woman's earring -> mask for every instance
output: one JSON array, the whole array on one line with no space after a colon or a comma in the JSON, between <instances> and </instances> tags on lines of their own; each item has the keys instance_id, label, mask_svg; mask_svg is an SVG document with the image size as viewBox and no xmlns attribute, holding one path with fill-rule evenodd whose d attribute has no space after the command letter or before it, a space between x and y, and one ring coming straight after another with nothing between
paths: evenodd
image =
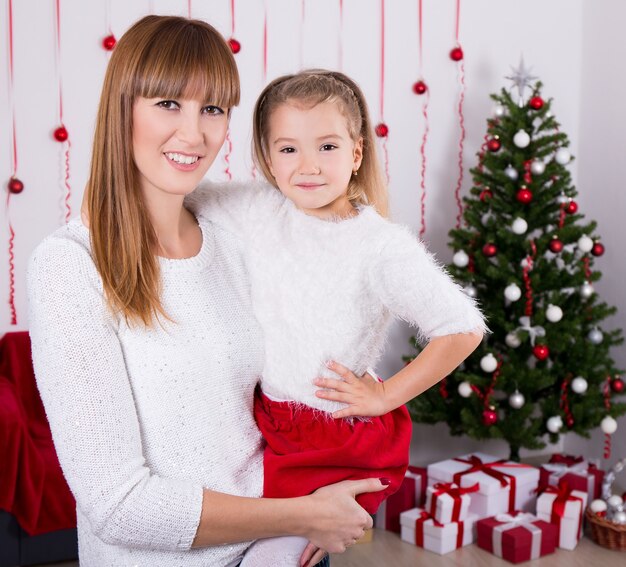
<instances>
[{"instance_id":1,"label":"woman's earring","mask_svg":"<svg viewBox=\"0 0 626 567\"><path fill-rule=\"evenodd\" d=\"M352 170L354 171L352 172L355 177L358 176L358 169L354 169L356 170Z\"/></svg>"}]
</instances>

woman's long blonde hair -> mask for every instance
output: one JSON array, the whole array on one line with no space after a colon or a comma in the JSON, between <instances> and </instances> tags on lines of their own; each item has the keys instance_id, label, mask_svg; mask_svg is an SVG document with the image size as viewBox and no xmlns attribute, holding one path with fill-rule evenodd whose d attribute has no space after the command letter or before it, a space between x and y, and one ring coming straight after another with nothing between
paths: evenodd
<instances>
[{"instance_id":1,"label":"woman's long blonde hair","mask_svg":"<svg viewBox=\"0 0 626 567\"><path fill-rule=\"evenodd\" d=\"M218 31L205 22L170 16L147 16L135 23L120 39L113 52L106 72L97 116L90 173L86 188L85 201L89 222L92 253L95 264L102 278L105 296L110 309L130 322L150 326L159 315L167 316L161 303L159 262L155 254L157 239L143 199L133 153L133 106L137 97L200 98L205 102L228 108L239 104L240 90L238 71L231 51Z\"/></svg>"},{"instance_id":2,"label":"woman's long blonde hair","mask_svg":"<svg viewBox=\"0 0 626 567\"><path fill-rule=\"evenodd\" d=\"M313 106L325 102L335 103L346 119L351 138L355 142L361 137L363 141L363 159L357 175L352 176L347 190L348 199L354 204L368 204L374 206L381 216L388 216L388 193L382 174L376 150L374 134L365 98L357 84L341 72L312 69L277 78L268 84L259 97L255 106L253 120L253 151L256 164L271 184L277 185L270 171L268 138L269 132L269 121L272 114L279 105L293 102Z\"/></svg>"}]
</instances>

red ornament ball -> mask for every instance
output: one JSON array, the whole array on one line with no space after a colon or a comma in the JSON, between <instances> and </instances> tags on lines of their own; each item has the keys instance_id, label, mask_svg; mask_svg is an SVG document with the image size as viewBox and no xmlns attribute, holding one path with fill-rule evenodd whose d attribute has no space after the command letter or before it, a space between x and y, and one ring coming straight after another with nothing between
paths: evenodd
<instances>
[{"instance_id":1,"label":"red ornament ball","mask_svg":"<svg viewBox=\"0 0 626 567\"><path fill-rule=\"evenodd\" d=\"M8 189L11 194L18 194L22 192L24 188L23 182L17 178L13 177L9 180L9 181L7 185Z\"/></svg>"},{"instance_id":2,"label":"red ornament ball","mask_svg":"<svg viewBox=\"0 0 626 567\"><path fill-rule=\"evenodd\" d=\"M115 47L116 43L116 39L114 35L113 34L106 36L102 41L102 45L104 49L108 51L112 51Z\"/></svg>"},{"instance_id":3,"label":"red ornament ball","mask_svg":"<svg viewBox=\"0 0 626 567\"><path fill-rule=\"evenodd\" d=\"M567 427L571 429L574 425L574 418L570 415L569 414L566 418L565 422Z\"/></svg>"},{"instance_id":4,"label":"red ornament ball","mask_svg":"<svg viewBox=\"0 0 626 567\"><path fill-rule=\"evenodd\" d=\"M450 51L449 55L452 60L457 62L463 59L464 55L463 50L459 47L455 47Z\"/></svg>"},{"instance_id":5,"label":"red ornament ball","mask_svg":"<svg viewBox=\"0 0 626 567\"><path fill-rule=\"evenodd\" d=\"M491 243L488 243L483 246L482 250L483 254L487 257L492 257L496 255L497 253L497 248L495 244Z\"/></svg>"},{"instance_id":6,"label":"red ornament ball","mask_svg":"<svg viewBox=\"0 0 626 567\"><path fill-rule=\"evenodd\" d=\"M624 381L620 378L616 378L611 381L611 388L614 393L623 393L624 391L624 385L625 387Z\"/></svg>"},{"instance_id":7,"label":"red ornament ball","mask_svg":"<svg viewBox=\"0 0 626 567\"><path fill-rule=\"evenodd\" d=\"M535 96L530 99L529 104L530 107L535 110L539 110L544 106L544 102L542 98L538 96Z\"/></svg>"},{"instance_id":8,"label":"red ornament ball","mask_svg":"<svg viewBox=\"0 0 626 567\"><path fill-rule=\"evenodd\" d=\"M491 426L496 424L498 420L498 416L496 411L492 409L485 409L482 414L482 420L483 424L487 426Z\"/></svg>"},{"instance_id":9,"label":"red ornament ball","mask_svg":"<svg viewBox=\"0 0 626 567\"><path fill-rule=\"evenodd\" d=\"M488 188L484 188L480 193L479 197L481 201L485 201L485 200L493 198L493 192Z\"/></svg>"},{"instance_id":10,"label":"red ornament ball","mask_svg":"<svg viewBox=\"0 0 626 567\"><path fill-rule=\"evenodd\" d=\"M563 250L563 246L564 246L562 241L556 237L552 237L554 238L549 242L548 246L551 252L555 253L559 253Z\"/></svg>"},{"instance_id":11,"label":"red ornament ball","mask_svg":"<svg viewBox=\"0 0 626 567\"><path fill-rule=\"evenodd\" d=\"M599 242L595 242L593 246L591 252L591 254L598 257L603 255L605 251L605 248L603 244Z\"/></svg>"},{"instance_id":12,"label":"red ornament ball","mask_svg":"<svg viewBox=\"0 0 626 567\"><path fill-rule=\"evenodd\" d=\"M540 361L542 361L548 358L549 354L549 348L545 345L537 345L533 347L533 353L536 358Z\"/></svg>"},{"instance_id":13,"label":"red ornament ball","mask_svg":"<svg viewBox=\"0 0 626 567\"><path fill-rule=\"evenodd\" d=\"M565 210L568 214L574 214L578 211L578 207L577 203L573 200L570 200L568 204L566 205Z\"/></svg>"},{"instance_id":14,"label":"red ornament ball","mask_svg":"<svg viewBox=\"0 0 626 567\"><path fill-rule=\"evenodd\" d=\"M413 84L413 85L412 89L415 94L420 95L425 94L428 88L425 82L421 80L420 80Z\"/></svg>"},{"instance_id":15,"label":"red ornament ball","mask_svg":"<svg viewBox=\"0 0 626 567\"><path fill-rule=\"evenodd\" d=\"M520 203L524 204L528 204L532 201L533 197L532 193L527 187L523 186L517 193L516 198Z\"/></svg>"},{"instance_id":16,"label":"red ornament ball","mask_svg":"<svg viewBox=\"0 0 626 567\"><path fill-rule=\"evenodd\" d=\"M490 139L487 143L487 147L490 152L496 152L501 148L501 144L500 140L496 137Z\"/></svg>"},{"instance_id":17,"label":"red ornament ball","mask_svg":"<svg viewBox=\"0 0 626 567\"><path fill-rule=\"evenodd\" d=\"M240 52L241 48L241 43L237 40L235 38L231 38L227 41L233 54L236 54Z\"/></svg>"},{"instance_id":18,"label":"red ornament ball","mask_svg":"<svg viewBox=\"0 0 626 567\"><path fill-rule=\"evenodd\" d=\"M54 130L54 139L59 142L64 142L67 140L69 136L68 132L64 126L61 126Z\"/></svg>"},{"instance_id":19,"label":"red ornament ball","mask_svg":"<svg viewBox=\"0 0 626 567\"><path fill-rule=\"evenodd\" d=\"M381 138L385 138L388 136L389 130L388 126L384 123L380 122L382 123L377 124L375 128L375 135Z\"/></svg>"}]
</instances>

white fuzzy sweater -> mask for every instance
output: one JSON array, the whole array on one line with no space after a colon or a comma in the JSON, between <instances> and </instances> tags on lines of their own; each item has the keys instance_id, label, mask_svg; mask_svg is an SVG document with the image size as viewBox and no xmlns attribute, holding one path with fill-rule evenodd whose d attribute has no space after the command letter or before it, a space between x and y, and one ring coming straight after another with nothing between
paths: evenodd
<instances>
[{"instance_id":1,"label":"white fuzzy sweater","mask_svg":"<svg viewBox=\"0 0 626 567\"><path fill-rule=\"evenodd\" d=\"M108 313L103 300L102 283L91 257L88 231L77 218L40 243L31 259L28 275L32 348L37 380L63 470L77 503L80 562L86 567L140 566L145 567L225 567L242 554L247 543L190 550L200 519L203 487L233 494L257 497L263 492L261 439L252 415L253 392L262 368L262 340L251 310L248 280L232 236L200 218L203 240L201 252L193 258L178 260L161 259L163 306L175 323L165 321L148 330L138 326L132 328Z\"/></svg>"},{"instance_id":2,"label":"white fuzzy sweater","mask_svg":"<svg viewBox=\"0 0 626 567\"><path fill-rule=\"evenodd\" d=\"M337 377L324 366L327 360L339 361L359 375L375 364L382 352L391 316L403 319L416 327L418 335L425 341L443 335L485 330L484 319L474 303L437 263L408 229L385 220L371 207L362 207L358 216L343 220L327 221L303 213L273 187L261 184L238 185L230 183L222 186L207 184L198 189L187 201L191 207L241 238L251 282L253 309L265 336L265 359L262 382L263 391L274 399L293 400L321 410L334 411L343 405L315 397L314 377L323 376Z\"/></svg>"}]
</instances>

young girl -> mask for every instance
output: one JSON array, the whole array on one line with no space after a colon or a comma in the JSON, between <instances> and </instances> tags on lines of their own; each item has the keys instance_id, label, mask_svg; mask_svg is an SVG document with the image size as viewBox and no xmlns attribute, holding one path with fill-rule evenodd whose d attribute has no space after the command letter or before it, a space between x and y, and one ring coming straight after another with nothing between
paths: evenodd
<instances>
[{"instance_id":1,"label":"young girl","mask_svg":"<svg viewBox=\"0 0 626 567\"><path fill-rule=\"evenodd\" d=\"M213 221L240 236L251 281L253 309L264 333L265 359L260 386L255 398L255 417L267 443L264 456L264 496L275 497L303 495L336 480L383 476L390 482L387 491L359 496L357 501L372 514L383 499L399 487L407 466L412 424L404 404L452 371L479 343L486 326L478 309L407 229L386 221L387 195L378 164L373 134L363 94L354 82L341 73L313 69L273 80L260 95L254 111L254 154L259 168L272 185L238 190L231 185L211 190L205 212ZM412 323L428 345L414 361L384 383L365 373L381 355L387 327L393 315ZM242 565L295 565L306 542L291 538L258 541L248 552Z\"/></svg>"}]
</instances>

